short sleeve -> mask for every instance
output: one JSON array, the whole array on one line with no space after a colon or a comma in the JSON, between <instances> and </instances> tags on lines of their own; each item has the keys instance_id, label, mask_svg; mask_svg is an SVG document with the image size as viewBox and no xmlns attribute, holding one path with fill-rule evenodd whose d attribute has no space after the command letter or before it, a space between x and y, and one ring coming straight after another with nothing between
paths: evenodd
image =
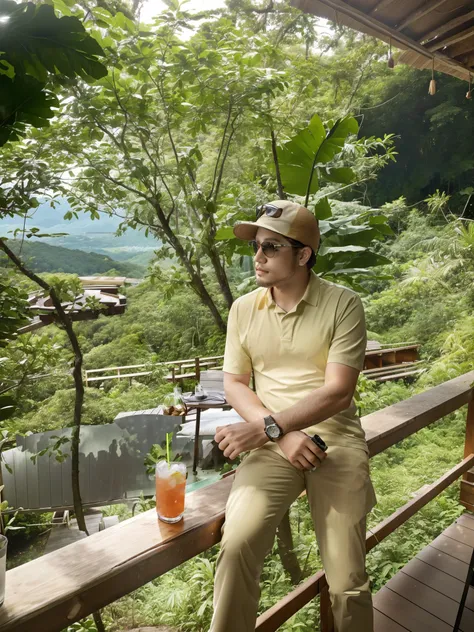
<instances>
[{"instance_id":1,"label":"short sleeve","mask_svg":"<svg viewBox=\"0 0 474 632\"><path fill-rule=\"evenodd\" d=\"M242 375L251 373L252 367L251 359L241 343L238 326L238 302L234 302L230 310L227 325L227 331L223 370L228 373Z\"/></svg>"},{"instance_id":2,"label":"short sleeve","mask_svg":"<svg viewBox=\"0 0 474 632\"><path fill-rule=\"evenodd\" d=\"M355 294L351 293L348 300L344 295L340 299L336 316L336 322L334 334L330 346L327 363L334 362L346 365L359 370L363 370L367 342L367 338L364 309L360 298Z\"/></svg>"}]
</instances>

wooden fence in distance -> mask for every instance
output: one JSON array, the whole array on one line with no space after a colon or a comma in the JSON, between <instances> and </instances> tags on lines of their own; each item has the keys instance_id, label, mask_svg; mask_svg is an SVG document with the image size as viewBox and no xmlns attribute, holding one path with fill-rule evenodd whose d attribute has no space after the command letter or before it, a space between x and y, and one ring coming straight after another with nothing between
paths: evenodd
<instances>
[{"instance_id":1,"label":"wooden fence in distance","mask_svg":"<svg viewBox=\"0 0 474 632\"><path fill-rule=\"evenodd\" d=\"M377 381L382 381L415 375L421 372L419 357L419 343L402 343L398 345L382 345L373 341L369 341L366 353L363 373L368 377ZM222 368L224 355L181 360L156 363L152 366L168 368L170 372L166 377L169 382L183 384L183 380L199 380L202 371ZM151 364L141 364L107 367L96 369L89 369L85 371L85 385L89 386L111 380L132 379L138 377L145 377L152 374Z\"/></svg>"}]
</instances>

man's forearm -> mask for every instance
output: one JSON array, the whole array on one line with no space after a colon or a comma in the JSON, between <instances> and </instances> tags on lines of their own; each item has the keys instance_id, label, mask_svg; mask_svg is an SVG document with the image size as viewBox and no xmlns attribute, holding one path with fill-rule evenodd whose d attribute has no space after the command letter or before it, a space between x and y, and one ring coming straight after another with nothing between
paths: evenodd
<instances>
[{"instance_id":1,"label":"man's forearm","mask_svg":"<svg viewBox=\"0 0 474 632\"><path fill-rule=\"evenodd\" d=\"M263 418L272 413L264 407L257 395L246 385L240 382L234 382L225 387L226 400L237 412L245 421L255 423L263 423Z\"/></svg>"},{"instance_id":2,"label":"man's forearm","mask_svg":"<svg viewBox=\"0 0 474 632\"><path fill-rule=\"evenodd\" d=\"M284 435L291 431L302 430L310 426L317 424L348 408L351 400L347 394L329 385L325 385L311 393L294 405L285 410L278 413L271 413L277 423L283 429Z\"/></svg>"}]
</instances>

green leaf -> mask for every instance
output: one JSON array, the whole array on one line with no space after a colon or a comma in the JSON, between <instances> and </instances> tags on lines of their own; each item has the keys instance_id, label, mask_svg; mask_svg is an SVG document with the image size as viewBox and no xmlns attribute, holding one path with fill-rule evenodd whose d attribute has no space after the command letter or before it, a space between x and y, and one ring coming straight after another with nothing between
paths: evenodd
<instances>
[{"instance_id":1,"label":"green leaf","mask_svg":"<svg viewBox=\"0 0 474 632\"><path fill-rule=\"evenodd\" d=\"M329 254L339 253L344 252L361 252L366 250L366 248L361 246L352 245L342 246L338 246L330 247L332 246L325 247L323 244L320 249L320 255L323 256Z\"/></svg>"},{"instance_id":2,"label":"green leaf","mask_svg":"<svg viewBox=\"0 0 474 632\"><path fill-rule=\"evenodd\" d=\"M350 116L337 121L327 132L319 116L314 115L308 126L277 150L281 175L284 187L287 192L303 196L316 193L319 187L319 180L316 176L316 171L334 159L342 150L348 136L358 132L358 125L356 120ZM351 183L355 177L351 169L343 167L336 168L326 168L323 172L327 179L336 178L337 182Z\"/></svg>"},{"instance_id":3,"label":"green leaf","mask_svg":"<svg viewBox=\"0 0 474 632\"><path fill-rule=\"evenodd\" d=\"M218 230L215 237L215 239L218 241L222 240L235 239L235 236L233 232L233 228L231 227L223 227L219 229Z\"/></svg>"},{"instance_id":4,"label":"green leaf","mask_svg":"<svg viewBox=\"0 0 474 632\"><path fill-rule=\"evenodd\" d=\"M355 181L356 177L354 172L351 168L347 167L333 167L325 168L321 167L320 170L321 175L327 180L331 182L345 184L349 184Z\"/></svg>"},{"instance_id":5,"label":"green leaf","mask_svg":"<svg viewBox=\"0 0 474 632\"><path fill-rule=\"evenodd\" d=\"M330 218L332 215L331 207L327 195L318 201L315 205L315 215L318 220L324 220Z\"/></svg>"}]
</instances>

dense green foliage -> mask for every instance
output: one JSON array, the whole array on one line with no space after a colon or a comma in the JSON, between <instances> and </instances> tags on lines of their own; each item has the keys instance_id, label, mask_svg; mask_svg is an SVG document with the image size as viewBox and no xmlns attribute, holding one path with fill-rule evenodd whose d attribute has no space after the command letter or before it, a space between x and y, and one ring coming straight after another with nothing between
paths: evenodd
<instances>
[{"instance_id":1,"label":"dense green foliage","mask_svg":"<svg viewBox=\"0 0 474 632\"><path fill-rule=\"evenodd\" d=\"M17 3L12 0L0 0L0 82L0 147L10 140L17 140L23 135L30 125L36 128L47 126L59 103L51 88L59 77L72 79L78 76L88 79L103 77L107 71L99 59L104 53L97 41L88 34L80 20L71 16L56 17L53 6L45 4Z\"/></svg>"}]
</instances>

